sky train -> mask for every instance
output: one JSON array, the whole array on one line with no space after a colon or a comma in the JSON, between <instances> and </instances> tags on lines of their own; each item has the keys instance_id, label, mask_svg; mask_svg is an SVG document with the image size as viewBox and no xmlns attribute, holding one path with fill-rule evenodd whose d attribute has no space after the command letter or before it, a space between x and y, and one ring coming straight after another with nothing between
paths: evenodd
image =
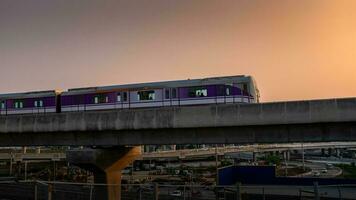
<instances>
[{"instance_id":1,"label":"sky train","mask_svg":"<svg viewBox=\"0 0 356 200\"><path fill-rule=\"evenodd\" d=\"M199 79L145 83L84 88L70 89L64 92L54 91L44 91L21 93L6 94L0 95L0 115L27 114L72 112L79 111L138 108L147 107L181 106L190 105L209 104L232 103L259 103L259 93L254 78L250 76L239 75L239 76L218 77Z\"/></svg>"}]
</instances>

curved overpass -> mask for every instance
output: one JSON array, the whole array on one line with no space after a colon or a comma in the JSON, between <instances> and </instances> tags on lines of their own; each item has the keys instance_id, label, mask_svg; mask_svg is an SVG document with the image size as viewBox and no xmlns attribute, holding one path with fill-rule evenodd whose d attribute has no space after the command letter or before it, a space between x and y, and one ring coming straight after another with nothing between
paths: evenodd
<instances>
[{"instance_id":1,"label":"curved overpass","mask_svg":"<svg viewBox=\"0 0 356 200\"><path fill-rule=\"evenodd\" d=\"M157 144L215 144L222 143L226 144L261 143L315 142L344 141L356 141L356 97L355 98L336 99L249 104L223 104L194 106L153 108L121 110L94 111L51 114L0 116L0 146L34 146L38 145L45 146L58 145L107 146L130 145Z\"/></svg>"}]
</instances>

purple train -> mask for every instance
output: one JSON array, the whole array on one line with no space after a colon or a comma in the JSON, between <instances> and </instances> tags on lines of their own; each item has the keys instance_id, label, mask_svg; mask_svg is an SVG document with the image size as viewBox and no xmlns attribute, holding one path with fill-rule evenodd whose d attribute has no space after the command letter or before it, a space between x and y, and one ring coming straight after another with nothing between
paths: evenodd
<instances>
[{"instance_id":1,"label":"purple train","mask_svg":"<svg viewBox=\"0 0 356 200\"><path fill-rule=\"evenodd\" d=\"M159 82L110 86L85 88L70 89L66 92L52 91L32 92L0 95L0 115L25 114L64 112L96 110L121 109L149 107L179 106L205 104L232 103L259 103L259 92L254 80L251 76L230 76L228 77L218 77L201 79Z\"/></svg>"}]
</instances>

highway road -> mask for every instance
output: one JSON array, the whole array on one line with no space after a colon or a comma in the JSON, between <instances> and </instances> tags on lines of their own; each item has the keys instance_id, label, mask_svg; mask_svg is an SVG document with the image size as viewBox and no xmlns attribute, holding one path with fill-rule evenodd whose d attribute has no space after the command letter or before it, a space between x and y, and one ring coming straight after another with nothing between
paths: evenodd
<instances>
[{"instance_id":1,"label":"highway road","mask_svg":"<svg viewBox=\"0 0 356 200\"><path fill-rule=\"evenodd\" d=\"M311 171L304 174L298 175L294 177L314 177L329 178L333 178L339 176L341 173L342 175L342 170L340 168L336 167L327 167L326 163L314 162L310 162L306 161L305 163L305 167L311 169ZM297 166L302 167L303 165L304 164L300 161L290 161L286 163L288 163L288 166Z\"/></svg>"},{"instance_id":2,"label":"highway road","mask_svg":"<svg viewBox=\"0 0 356 200\"><path fill-rule=\"evenodd\" d=\"M191 199L202 200L216 200L216 194L220 197L231 195L236 195L236 187L230 187L214 189L215 188L192 186L191 188L180 186L170 186L159 186L159 199L182 199L183 196L188 197L194 197ZM280 196L289 197L294 197L299 198L300 196L305 197L314 197L315 191L313 186L281 186L277 185L273 186L241 186L241 195L257 195L269 197L276 197ZM322 198L349 199L356 199L356 186L341 187L331 186L318 186L319 197ZM130 197L132 198L142 196L148 196L152 194L154 190L151 190L146 187L146 188L142 190L134 189L134 192L123 191L123 197Z\"/></svg>"}]
</instances>

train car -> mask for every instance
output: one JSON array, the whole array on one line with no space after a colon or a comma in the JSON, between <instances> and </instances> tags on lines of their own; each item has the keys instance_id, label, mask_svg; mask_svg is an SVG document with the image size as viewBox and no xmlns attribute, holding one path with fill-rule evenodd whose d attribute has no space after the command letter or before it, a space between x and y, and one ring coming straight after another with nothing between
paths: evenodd
<instances>
[{"instance_id":1,"label":"train car","mask_svg":"<svg viewBox=\"0 0 356 200\"><path fill-rule=\"evenodd\" d=\"M0 95L0 115L26 114L50 113L60 112L60 106L58 106L60 99L60 92L52 90L54 91L42 91L34 92L20 93L6 94Z\"/></svg>"},{"instance_id":2,"label":"train car","mask_svg":"<svg viewBox=\"0 0 356 200\"><path fill-rule=\"evenodd\" d=\"M252 76L229 76L227 77L217 77L200 79L158 82L121 85L98 87L69 89L68 91L61 94L61 112L113 109L152 107L177 106L186 105L212 104L223 103L255 103L259 102L259 92Z\"/></svg>"}]
</instances>

